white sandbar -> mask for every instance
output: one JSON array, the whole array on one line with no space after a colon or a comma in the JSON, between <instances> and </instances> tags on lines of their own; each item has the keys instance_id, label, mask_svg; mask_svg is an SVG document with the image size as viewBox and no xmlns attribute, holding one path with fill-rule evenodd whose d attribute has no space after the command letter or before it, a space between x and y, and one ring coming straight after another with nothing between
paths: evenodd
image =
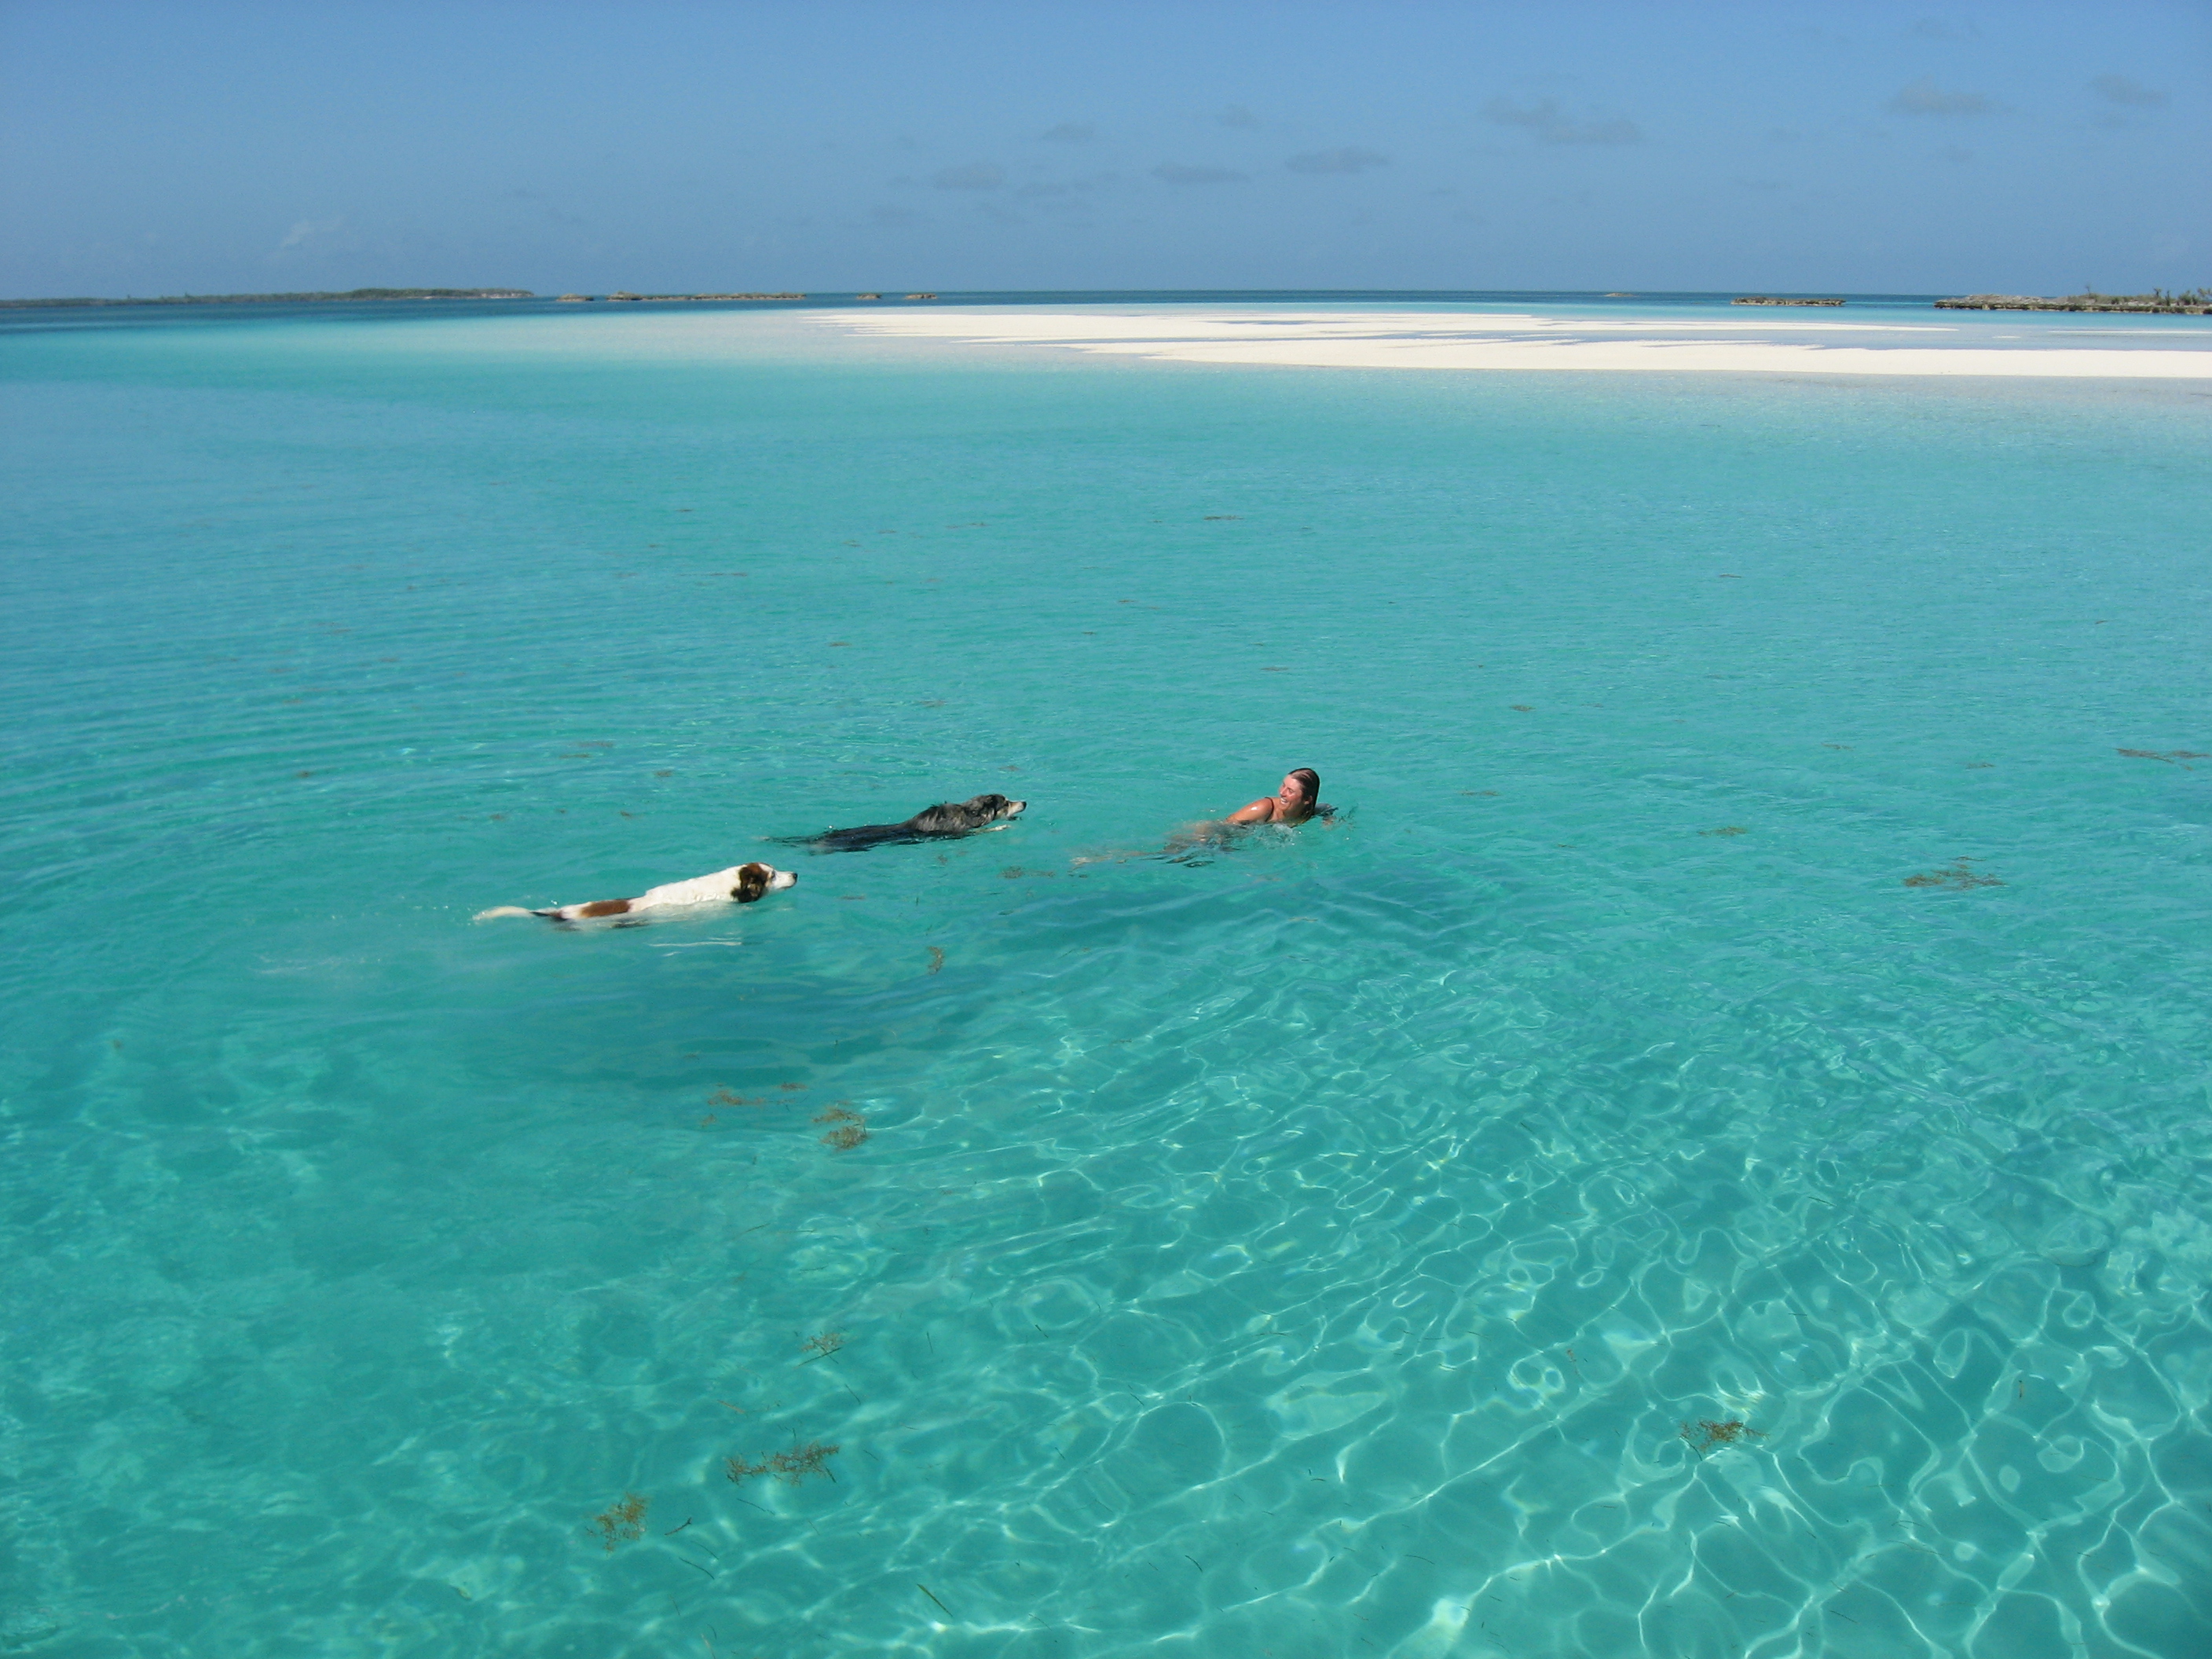
<instances>
[{"instance_id":1,"label":"white sandbar","mask_svg":"<svg viewBox=\"0 0 2212 1659\"><path fill-rule=\"evenodd\" d=\"M1077 313L1043 307L1001 310L948 308L815 313L824 323L857 334L937 339L969 344L1037 347L1199 363L1365 368L1820 374L1845 375L2048 377L2128 380L2212 379L2212 331L2174 331L2188 346L1986 345L1987 326L1757 316L1671 319L1466 313L1285 312L1198 307ZM1899 343L1873 343L1852 337L1878 334Z\"/></svg>"}]
</instances>

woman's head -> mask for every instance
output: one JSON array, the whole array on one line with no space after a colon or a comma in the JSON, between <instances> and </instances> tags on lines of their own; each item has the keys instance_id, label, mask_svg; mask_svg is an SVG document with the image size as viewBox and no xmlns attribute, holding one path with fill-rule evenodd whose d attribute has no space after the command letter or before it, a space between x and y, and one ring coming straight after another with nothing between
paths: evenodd
<instances>
[{"instance_id":1,"label":"woman's head","mask_svg":"<svg viewBox=\"0 0 2212 1659\"><path fill-rule=\"evenodd\" d=\"M1300 817L1310 815L1315 809L1318 799L1319 781L1317 773L1307 767L1292 770L1285 776L1277 796L1286 811Z\"/></svg>"}]
</instances>

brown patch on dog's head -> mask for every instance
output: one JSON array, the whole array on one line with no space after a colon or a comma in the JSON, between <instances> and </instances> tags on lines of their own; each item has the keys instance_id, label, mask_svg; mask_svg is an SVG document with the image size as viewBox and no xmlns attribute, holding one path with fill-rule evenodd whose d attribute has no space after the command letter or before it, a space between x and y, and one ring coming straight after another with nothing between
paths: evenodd
<instances>
[{"instance_id":1,"label":"brown patch on dog's head","mask_svg":"<svg viewBox=\"0 0 2212 1659\"><path fill-rule=\"evenodd\" d=\"M795 872L777 870L763 862L750 862L738 867L737 884L731 891L731 898L739 903L750 903L757 901L769 892L782 890L796 884L798 878Z\"/></svg>"}]
</instances>

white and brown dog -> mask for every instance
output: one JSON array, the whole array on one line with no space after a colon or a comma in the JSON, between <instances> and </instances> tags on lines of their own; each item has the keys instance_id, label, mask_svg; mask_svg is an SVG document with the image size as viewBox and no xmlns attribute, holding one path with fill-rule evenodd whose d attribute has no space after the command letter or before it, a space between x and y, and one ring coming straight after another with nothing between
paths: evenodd
<instances>
[{"instance_id":1,"label":"white and brown dog","mask_svg":"<svg viewBox=\"0 0 2212 1659\"><path fill-rule=\"evenodd\" d=\"M641 896L537 909L509 906L494 908L477 914L473 920L534 916L562 922L635 916L642 912L678 909L717 904L755 902L769 892L789 889L799 880L795 872L776 870L763 862L750 862L695 878L653 887Z\"/></svg>"}]
</instances>

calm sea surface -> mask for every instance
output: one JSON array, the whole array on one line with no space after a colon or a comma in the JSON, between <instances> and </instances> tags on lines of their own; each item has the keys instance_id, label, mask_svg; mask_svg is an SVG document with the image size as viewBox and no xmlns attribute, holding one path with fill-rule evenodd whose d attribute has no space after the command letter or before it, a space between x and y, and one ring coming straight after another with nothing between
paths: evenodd
<instances>
[{"instance_id":1,"label":"calm sea surface","mask_svg":"<svg viewBox=\"0 0 2212 1659\"><path fill-rule=\"evenodd\" d=\"M395 309L18 317L0 337L5 974L0 1027L0 1651L51 1656L2196 1656L2212 1650L2212 386L1235 370L870 343L784 315ZM469 921L484 906L609 897L762 855L801 872L798 889L744 910L617 932ZM953 845L822 858L765 841L990 790L1033 803L1018 825ZM1176 825L1266 793L1291 766L1318 768L1338 818L1180 863L1157 855Z\"/></svg>"}]
</instances>

